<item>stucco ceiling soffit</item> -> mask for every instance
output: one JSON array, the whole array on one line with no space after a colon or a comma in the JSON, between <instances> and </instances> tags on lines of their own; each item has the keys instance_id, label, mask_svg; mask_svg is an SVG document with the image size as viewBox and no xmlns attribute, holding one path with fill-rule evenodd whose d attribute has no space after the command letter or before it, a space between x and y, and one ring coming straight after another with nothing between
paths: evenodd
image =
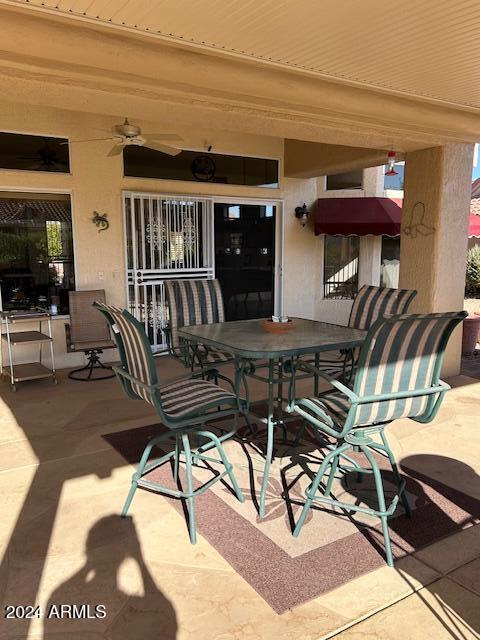
<instances>
[{"instance_id":1,"label":"stucco ceiling soffit","mask_svg":"<svg viewBox=\"0 0 480 640\"><path fill-rule=\"evenodd\" d=\"M8 99L23 101L21 87L12 88L14 79L32 83L31 89L26 83L22 93L35 104L54 104L62 108L77 110L87 96L93 100L86 109L99 113L115 113L108 104L121 98L124 113L148 118L154 105L163 105L192 111L190 121L207 117L210 126L225 128L247 127L246 131L284 137L355 146L374 146L402 151L437 145L447 141L477 140L480 135L480 120L476 114L419 103L415 101L296 75L276 69L267 69L234 59L221 59L197 52L183 51L155 42L146 46L138 40L100 33L65 20L60 27L54 20L21 15L0 8L2 15L7 13L0 57L0 72L9 81ZM69 87L69 95L53 98L59 87ZM41 81L42 89L36 93L32 88ZM54 43L46 49L45 41Z\"/></svg>"},{"instance_id":2,"label":"stucco ceiling soffit","mask_svg":"<svg viewBox=\"0 0 480 640\"><path fill-rule=\"evenodd\" d=\"M187 84L160 82L154 79L129 73L113 74L108 70L88 67L84 65L72 65L62 62L57 64L29 56L12 55L2 52L0 56L0 73L6 77L41 82L45 85L43 93L48 92L48 83L111 94L171 104L202 108L234 114L241 114L269 121L275 120L329 129L333 132L343 131L333 142L344 144L360 145L364 143L356 137L375 135L385 149L393 145L400 149L419 148L419 141L428 146L439 144L442 138L435 128L408 121L403 124L397 122L382 122L379 118L359 113L351 113L302 104L285 99L281 102L268 100L257 96L248 96L243 93L207 90L203 87L193 87ZM455 141L466 139L453 130L448 139ZM305 139L323 141L322 136L307 134ZM285 131L280 136L304 138L303 136ZM64 108L72 108L65 104L58 104Z\"/></svg>"},{"instance_id":3,"label":"stucco ceiling soffit","mask_svg":"<svg viewBox=\"0 0 480 640\"><path fill-rule=\"evenodd\" d=\"M387 164L387 151L383 149L350 147L341 145L320 144L316 143L286 139L284 150L284 172L286 177L301 178L310 178L352 171ZM397 154L397 160L403 160L403 154Z\"/></svg>"},{"instance_id":4,"label":"stucco ceiling soffit","mask_svg":"<svg viewBox=\"0 0 480 640\"><path fill-rule=\"evenodd\" d=\"M175 2L140 0L124 0L120 3L109 0L1 0L2 4L26 15L54 17L61 21L126 35L133 33L147 41L169 42L177 47L192 48L225 57L249 60L265 67L286 68L292 76L301 73L352 85L375 88L379 91L395 93L463 108L480 108L480 86L477 82L480 60L480 5L470 0L404 0L394 13L380 0L346 3L344 7L335 0L287 0L244 2L236 0L210 0L208 12L198 0Z\"/></svg>"}]
</instances>

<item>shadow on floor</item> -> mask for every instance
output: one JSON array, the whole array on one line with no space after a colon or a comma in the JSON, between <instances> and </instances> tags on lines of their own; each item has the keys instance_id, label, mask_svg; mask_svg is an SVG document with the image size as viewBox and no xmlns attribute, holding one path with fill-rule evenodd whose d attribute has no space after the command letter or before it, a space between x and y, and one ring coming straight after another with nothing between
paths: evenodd
<instances>
[{"instance_id":1,"label":"shadow on floor","mask_svg":"<svg viewBox=\"0 0 480 640\"><path fill-rule=\"evenodd\" d=\"M43 639L70 637L70 633L83 634L103 633L105 638L118 640L140 638L144 640L175 640L177 633L177 622L174 608L171 603L156 586L145 563L133 521L129 518L119 518L117 514L101 518L89 531L86 544L86 560L83 567L54 590L49 598L46 609L51 615L45 614ZM137 595L126 594L119 583L119 569L126 559L134 562L134 570L140 573L142 581L142 592ZM61 619L61 604L78 603L77 607L82 607L80 620L68 619L72 613L68 610ZM109 610L109 602L115 603L116 611Z\"/></svg>"},{"instance_id":2,"label":"shadow on floor","mask_svg":"<svg viewBox=\"0 0 480 640\"><path fill-rule=\"evenodd\" d=\"M71 381L66 378L66 370L59 374L60 383L57 387L43 381L22 384L16 393L12 393L6 384L0 387L1 399L0 410L5 421L19 426L38 463L25 494L0 564L0 592L3 605L9 604L21 585L22 604L36 604L52 534L58 512L59 502L65 483L73 479L94 475L99 478L109 478L117 467L123 467L125 462L106 455L93 455L98 447L84 448L95 433L110 423L143 418L137 404L125 398L118 382L114 379L88 383ZM25 617L10 621L12 637L27 639L32 620ZM14 475L16 460L12 459L10 468L4 458L4 469ZM22 446L19 436L15 436Z\"/></svg>"},{"instance_id":3,"label":"shadow on floor","mask_svg":"<svg viewBox=\"0 0 480 640\"><path fill-rule=\"evenodd\" d=\"M406 489L413 515L408 519L399 503L394 516L389 518L389 527L395 558L420 550L435 541L459 531L474 522L480 517L480 477L473 468L462 462L449 457L429 454L417 454L402 458L401 467L406 483ZM372 475L365 475L359 484L356 473L347 473L342 478L341 485L344 490L355 497L357 503L363 503L374 510L379 508ZM384 554L384 540L377 520L373 519L371 527L360 523L355 524L379 553ZM396 483L391 469L379 459L387 506L396 494ZM468 488L469 493L455 489L455 481L464 488ZM447 484L440 479L447 479L452 484ZM359 457L358 462L367 467L360 458Z\"/></svg>"}]
</instances>

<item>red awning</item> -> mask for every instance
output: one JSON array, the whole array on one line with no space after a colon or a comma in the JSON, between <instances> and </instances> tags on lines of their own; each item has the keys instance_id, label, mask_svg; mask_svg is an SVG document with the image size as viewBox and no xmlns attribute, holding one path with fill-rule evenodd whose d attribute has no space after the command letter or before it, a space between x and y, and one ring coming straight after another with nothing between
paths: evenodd
<instances>
[{"instance_id":1,"label":"red awning","mask_svg":"<svg viewBox=\"0 0 480 640\"><path fill-rule=\"evenodd\" d=\"M377 236L384 235L394 237L400 235L402 208L403 200L378 197L355 197L351 198L322 198L317 200L314 209L315 235L323 234L347 236L351 235L360 236L373 235ZM480 215L470 214L468 237L480 237Z\"/></svg>"},{"instance_id":2,"label":"red awning","mask_svg":"<svg viewBox=\"0 0 480 640\"><path fill-rule=\"evenodd\" d=\"M353 198L322 198L317 200L314 211L315 219L315 234L341 235L345 236L352 235L360 236L371 235L379 235L396 236L400 235L401 219L401 200L394 200L389 198L375 197L355 197Z\"/></svg>"},{"instance_id":3,"label":"red awning","mask_svg":"<svg viewBox=\"0 0 480 640\"><path fill-rule=\"evenodd\" d=\"M469 222L469 228L468 237L480 237L480 215L470 213Z\"/></svg>"}]
</instances>

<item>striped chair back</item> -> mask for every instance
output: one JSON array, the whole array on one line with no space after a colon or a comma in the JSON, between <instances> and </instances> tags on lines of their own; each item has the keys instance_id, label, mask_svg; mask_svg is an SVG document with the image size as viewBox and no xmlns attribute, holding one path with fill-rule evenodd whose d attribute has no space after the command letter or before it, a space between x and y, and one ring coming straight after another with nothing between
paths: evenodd
<instances>
[{"instance_id":1,"label":"striped chair back","mask_svg":"<svg viewBox=\"0 0 480 640\"><path fill-rule=\"evenodd\" d=\"M373 286L363 286L358 292L355 298L351 311L348 326L354 328L364 330L368 330L373 323L379 318L389 315L397 315L406 313L410 304L417 293L415 290L386 288Z\"/></svg>"},{"instance_id":2,"label":"striped chair back","mask_svg":"<svg viewBox=\"0 0 480 640\"><path fill-rule=\"evenodd\" d=\"M122 367L132 376L146 385L152 385L157 384L158 380L150 345L146 334L143 325L139 322L127 311L108 305L96 303L95 307L109 319L115 336L122 362ZM130 382L130 389L135 395L153 404L152 396L148 391L137 384Z\"/></svg>"},{"instance_id":3,"label":"striped chair back","mask_svg":"<svg viewBox=\"0 0 480 640\"><path fill-rule=\"evenodd\" d=\"M178 329L187 326L223 322L225 318L222 293L219 281L215 279L211 280L201 279L184 279L180 280L169 280L164 283L169 307L170 347L176 349L179 345Z\"/></svg>"},{"instance_id":4,"label":"striped chair back","mask_svg":"<svg viewBox=\"0 0 480 640\"><path fill-rule=\"evenodd\" d=\"M379 319L371 328L361 349L353 390L359 397L374 396L380 397L371 403L358 406L354 422L354 426L364 426L386 422L403 417L418 418L428 413L439 394L428 394L428 389L439 384L441 367L446 346L453 329L465 318L467 312L400 315ZM388 399L388 394L403 393L408 397L400 399ZM420 395L408 394L414 392Z\"/></svg>"}]
</instances>

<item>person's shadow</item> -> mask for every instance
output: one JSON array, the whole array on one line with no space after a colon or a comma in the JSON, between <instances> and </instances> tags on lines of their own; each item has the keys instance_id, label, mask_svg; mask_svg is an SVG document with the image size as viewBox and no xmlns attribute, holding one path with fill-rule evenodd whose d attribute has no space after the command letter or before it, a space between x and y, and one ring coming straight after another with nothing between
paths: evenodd
<instances>
[{"instance_id":1,"label":"person's shadow","mask_svg":"<svg viewBox=\"0 0 480 640\"><path fill-rule=\"evenodd\" d=\"M44 640L85 638L112 640L176 640L177 624L175 611L171 603L157 587L144 561L135 527L131 518L121 518L116 514L101 519L90 529L86 544L86 560L84 565L72 576L53 591L44 609ZM122 583L127 586L125 592L120 583L119 570L124 561L129 561L122 570ZM140 572L142 588L138 590Z\"/></svg>"}]
</instances>

